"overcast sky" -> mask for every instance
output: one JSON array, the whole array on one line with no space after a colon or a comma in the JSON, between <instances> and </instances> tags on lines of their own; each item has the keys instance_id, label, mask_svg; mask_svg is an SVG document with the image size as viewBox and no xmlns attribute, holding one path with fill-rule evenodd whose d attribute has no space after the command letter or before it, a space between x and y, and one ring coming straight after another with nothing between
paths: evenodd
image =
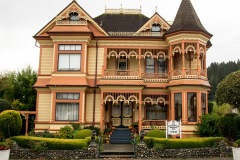
<instances>
[{"instance_id":1,"label":"overcast sky","mask_svg":"<svg viewBox=\"0 0 240 160\"><path fill-rule=\"evenodd\" d=\"M35 47L35 40L31 37L34 35L73 0L0 0L0 73L2 72L19 70L25 68L29 65L36 70L38 69L39 59L39 48ZM214 35L211 40L213 46L207 51L207 65L213 62L231 61L235 61L240 58L240 0L191 0L194 7L203 25L210 33ZM142 7L142 13L150 18L155 13L157 5L157 11L166 21L173 21L177 12L179 6L182 0L77 0L80 6L94 18L104 12L105 6L108 8L120 8L122 3L122 7L127 9L132 8L136 9Z\"/></svg>"}]
</instances>

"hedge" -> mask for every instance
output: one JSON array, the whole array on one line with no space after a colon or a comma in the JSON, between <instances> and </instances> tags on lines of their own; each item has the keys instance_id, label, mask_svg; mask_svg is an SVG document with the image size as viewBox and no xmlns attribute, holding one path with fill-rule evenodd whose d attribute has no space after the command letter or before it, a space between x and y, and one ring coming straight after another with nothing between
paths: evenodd
<instances>
[{"instance_id":1,"label":"hedge","mask_svg":"<svg viewBox=\"0 0 240 160\"><path fill-rule=\"evenodd\" d=\"M92 135L92 131L89 129L84 129L77 131L74 135L74 139L85 139L86 137L90 137Z\"/></svg>"},{"instance_id":2,"label":"hedge","mask_svg":"<svg viewBox=\"0 0 240 160\"><path fill-rule=\"evenodd\" d=\"M151 130L147 133L146 137L160 138L165 138L166 136L166 132L162 130L161 130L153 129L155 130Z\"/></svg>"},{"instance_id":3,"label":"hedge","mask_svg":"<svg viewBox=\"0 0 240 160\"><path fill-rule=\"evenodd\" d=\"M169 149L175 149L192 148L199 148L212 147L216 147L220 141L224 139L225 138L219 137L215 137L197 138L193 138L175 139L155 138L145 137L144 140L144 141L150 149L151 148L152 148L158 144L161 144L162 148Z\"/></svg>"},{"instance_id":4,"label":"hedge","mask_svg":"<svg viewBox=\"0 0 240 160\"><path fill-rule=\"evenodd\" d=\"M10 138L15 141L20 147L26 148L30 148L30 143L33 142L35 143L43 141L47 143L47 148L50 150L72 150L83 149L87 148L87 147L90 142L91 138L89 137L88 137L84 139L66 139L48 138L41 137L23 136L16 136Z\"/></svg>"}]
</instances>

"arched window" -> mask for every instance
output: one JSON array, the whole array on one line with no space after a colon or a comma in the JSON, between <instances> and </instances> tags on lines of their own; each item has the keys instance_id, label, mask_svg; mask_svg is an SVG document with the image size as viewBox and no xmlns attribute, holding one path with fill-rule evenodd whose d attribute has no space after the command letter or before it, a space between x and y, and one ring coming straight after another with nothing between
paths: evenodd
<instances>
[{"instance_id":1,"label":"arched window","mask_svg":"<svg viewBox=\"0 0 240 160\"><path fill-rule=\"evenodd\" d=\"M69 12L70 21L79 21L80 19L79 14L76 12L71 12L70 14Z\"/></svg>"}]
</instances>

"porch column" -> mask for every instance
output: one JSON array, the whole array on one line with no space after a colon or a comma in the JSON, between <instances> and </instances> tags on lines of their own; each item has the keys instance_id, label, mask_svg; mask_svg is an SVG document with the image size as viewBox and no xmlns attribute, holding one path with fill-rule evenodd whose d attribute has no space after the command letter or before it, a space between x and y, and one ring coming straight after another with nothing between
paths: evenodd
<instances>
[{"instance_id":1,"label":"porch column","mask_svg":"<svg viewBox=\"0 0 240 160\"><path fill-rule=\"evenodd\" d=\"M138 54L139 63L138 64L139 72L138 75L140 79L141 77L141 71L142 73L141 68L141 48L139 48L139 56Z\"/></svg>"},{"instance_id":2,"label":"porch column","mask_svg":"<svg viewBox=\"0 0 240 160\"><path fill-rule=\"evenodd\" d=\"M184 79L185 77L185 53L184 44L184 40L181 45L183 46L181 46L182 52L181 50L182 54L182 75Z\"/></svg>"},{"instance_id":3,"label":"porch column","mask_svg":"<svg viewBox=\"0 0 240 160\"><path fill-rule=\"evenodd\" d=\"M171 109L170 107L171 111L170 115L171 114L170 120L175 120L175 115L174 117L175 113L175 108L174 97L174 93L171 93Z\"/></svg>"},{"instance_id":4,"label":"porch column","mask_svg":"<svg viewBox=\"0 0 240 160\"><path fill-rule=\"evenodd\" d=\"M142 128L142 94L143 93L139 92L139 109L138 116L138 120L139 132Z\"/></svg>"},{"instance_id":5,"label":"porch column","mask_svg":"<svg viewBox=\"0 0 240 160\"><path fill-rule=\"evenodd\" d=\"M186 99L187 95L187 92L182 92L182 122L187 122L188 120L187 121L188 117L188 113L187 115L188 112L187 103L187 97Z\"/></svg>"},{"instance_id":6,"label":"porch column","mask_svg":"<svg viewBox=\"0 0 240 160\"><path fill-rule=\"evenodd\" d=\"M205 72L205 77L207 77L207 73L206 62L206 55L207 57L206 53L207 49L206 51L206 45L204 49L205 54L204 59L204 65L203 69Z\"/></svg>"},{"instance_id":7,"label":"porch column","mask_svg":"<svg viewBox=\"0 0 240 160\"><path fill-rule=\"evenodd\" d=\"M199 64L200 51L199 42L197 42L197 68L198 78L200 78L200 62Z\"/></svg>"},{"instance_id":8,"label":"porch column","mask_svg":"<svg viewBox=\"0 0 240 160\"><path fill-rule=\"evenodd\" d=\"M104 119L105 115L104 104L103 96L103 92L101 90L101 109L100 122L100 128L103 132L104 128L105 120Z\"/></svg>"},{"instance_id":9,"label":"porch column","mask_svg":"<svg viewBox=\"0 0 240 160\"><path fill-rule=\"evenodd\" d=\"M107 68L107 64L108 58L107 53L107 49L105 46L104 51L104 63L102 69L102 77L106 76L105 75L105 71Z\"/></svg>"},{"instance_id":10,"label":"porch column","mask_svg":"<svg viewBox=\"0 0 240 160\"><path fill-rule=\"evenodd\" d=\"M202 96L201 98L201 93L199 90L197 93L197 122L200 122L200 116L202 116L202 108L201 104L202 98L201 100Z\"/></svg>"},{"instance_id":11,"label":"porch column","mask_svg":"<svg viewBox=\"0 0 240 160\"><path fill-rule=\"evenodd\" d=\"M169 58L169 78L172 78L173 66L173 61L172 63L173 55L172 51L172 47L170 44Z\"/></svg>"}]
</instances>

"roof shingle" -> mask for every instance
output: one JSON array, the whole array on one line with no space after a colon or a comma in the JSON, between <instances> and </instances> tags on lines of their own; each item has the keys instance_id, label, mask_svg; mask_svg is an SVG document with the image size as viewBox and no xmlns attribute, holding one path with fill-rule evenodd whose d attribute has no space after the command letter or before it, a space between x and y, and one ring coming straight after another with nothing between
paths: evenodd
<instances>
[{"instance_id":1,"label":"roof shingle","mask_svg":"<svg viewBox=\"0 0 240 160\"><path fill-rule=\"evenodd\" d=\"M149 19L149 18L142 14L107 14L105 13L93 19L107 32L135 32L146 23Z\"/></svg>"}]
</instances>

